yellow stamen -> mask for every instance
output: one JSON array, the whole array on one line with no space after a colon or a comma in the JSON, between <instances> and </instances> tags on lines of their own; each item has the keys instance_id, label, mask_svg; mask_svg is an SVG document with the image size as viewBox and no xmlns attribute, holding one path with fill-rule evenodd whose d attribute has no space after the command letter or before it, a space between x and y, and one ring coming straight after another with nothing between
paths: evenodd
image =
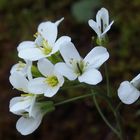
<instances>
[{"instance_id":1,"label":"yellow stamen","mask_svg":"<svg viewBox=\"0 0 140 140\"><path fill-rule=\"evenodd\" d=\"M53 75L54 76L48 76L45 81L49 86L54 87L59 83L59 82L57 77Z\"/></svg>"},{"instance_id":2,"label":"yellow stamen","mask_svg":"<svg viewBox=\"0 0 140 140\"><path fill-rule=\"evenodd\" d=\"M43 48L42 49L43 53L47 55L51 53L52 51L52 49L48 43L45 39L43 39L42 44Z\"/></svg>"}]
</instances>

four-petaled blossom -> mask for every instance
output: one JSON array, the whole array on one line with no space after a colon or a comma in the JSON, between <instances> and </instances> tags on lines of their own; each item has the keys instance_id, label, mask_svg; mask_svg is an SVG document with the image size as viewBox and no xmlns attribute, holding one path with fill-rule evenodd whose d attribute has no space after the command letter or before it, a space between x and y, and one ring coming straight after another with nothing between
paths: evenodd
<instances>
[{"instance_id":1,"label":"four-petaled blossom","mask_svg":"<svg viewBox=\"0 0 140 140\"><path fill-rule=\"evenodd\" d=\"M140 90L139 92L140 88L140 74L138 74L133 80L129 82L130 81L124 81L121 83L119 88L118 89L118 95L121 101L126 104L131 104L135 102L139 97L140 95Z\"/></svg>"},{"instance_id":2,"label":"four-petaled blossom","mask_svg":"<svg viewBox=\"0 0 140 140\"><path fill-rule=\"evenodd\" d=\"M111 27L114 21L112 21L109 25L109 17L108 10L104 8L102 8L97 12L96 19L96 23L94 20L90 19L88 22L89 26L95 31L98 36L98 37L100 40L104 37L107 32Z\"/></svg>"},{"instance_id":3,"label":"four-petaled blossom","mask_svg":"<svg viewBox=\"0 0 140 140\"><path fill-rule=\"evenodd\" d=\"M39 60L37 64L38 66L39 71L40 71L43 76L41 77L36 78L32 79L29 83L29 87L28 88L31 93L38 94L43 94L43 92L46 97L51 97L55 95L59 89L63 84L64 83L64 79L63 76L62 76L55 70L54 66L49 60L45 59L40 59L42 60Z\"/></svg>"},{"instance_id":4,"label":"four-petaled blossom","mask_svg":"<svg viewBox=\"0 0 140 140\"><path fill-rule=\"evenodd\" d=\"M80 82L84 82L88 84L95 85L102 81L102 76L98 69L109 57L109 53L107 52L106 48L99 46L96 47L91 50L84 59L80 56L73 43L69 42L65 44L63 45L65 46L61 46L60 52L65 62L65 63L63 62L57 63L55 66L57 70L61 74L70 80L75 80L77 77Z\"/></svg>"},{"instance_id":5,"label":"four-petaled blossom","mask_svg":"<svg viewBox=\"0 0 140 140\"><path fill-rule=\"evenodd\" d=\"M24 59L34 61L38 60L42 58L48 57L57 52L57 50L58 52L60 47L64 42L71 41L71 38L67 36L63 36L58 39L57 38L58 30L58 26L60 23L64 18L63 18L53 23L49 21L41 23L38 27L38 32L36 33L36 37L35 41L25 41L19 44L18 49L19 53L18 54L19 57Z\"/></svg>"},{"instance_id":6,"label":"four-petaled blossom","mask_svg":"<svg viewBox=\"0 0 140 140\"><path fill-rule=\"evenodd\" d=\"M19 73L24 76L27 77L28 77L29 80L32 79L31 69L32 65L32 62L28 60L25 60L25 63L21 61L19 61L19 63L13 65L10 71L11 74L15 73Z\"/></svg>"},{"instance_id":7,"label":"four-petaled blossom","mask_svg":"<svg viewBox=\"0 0 140 140\"><path fill-rule=\"evenodd\" d=\"M23 135L27 135L31 133L36 130L39 126L42 120L44 114L41 110L37 103L36 102L36 95L29 94L25 94L27 95L24 95L20 97L15 97L10 100L10 104L9 109L10 107L10 112L12 112L13 113L21 116L19 120L17 121L16 126L17 130Z\"/></svg>"}]
</instances>

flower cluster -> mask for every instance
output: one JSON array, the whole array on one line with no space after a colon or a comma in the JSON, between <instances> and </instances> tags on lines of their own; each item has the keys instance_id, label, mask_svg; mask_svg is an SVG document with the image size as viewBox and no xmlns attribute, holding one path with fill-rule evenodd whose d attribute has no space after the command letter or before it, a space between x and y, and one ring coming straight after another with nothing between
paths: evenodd
<instances>
[{"instance_id":1,"label":"flower cluster","mask_svg":"<svg viewBox=\"0 0 140 140\"><path fill-rule=\"evenodd\" d=\"M15 114L22 116L17 122L16 127L19 132L23 135L27 135L31 133L37 129L40 124L42 119L45 114L54 110L56 105L51 101L46 101L46 99L54 96L64 85L65 81L69 82L77 80L80 83L85 83L91 85L96 85L102 81L102 75L99 70L100 66L109 59L109 54L107 50L102 43L102 40L104 40L107 32L111 27L113 20L109 25L109 17L108 12L105 8L101 8L98 12L96 16L96 22L91 19L89 21L89 26L97 33L98 45L100 45L95 47L83 58L81 57L75 46L72 42L70 36L63 36L59 38L57 37L59 24L65 19L63 18L55 22L47 21L39 24L35 37L35 41L25 41L19 44L17 48L19 58L23 60L16 64L11 68L9 80L13 87L19 91L22 92L20 96L11 99L10 104L10 111ZM139 75L130 82L124 81L120 86L118 90L118 94L121 100L125 103L131 103L139 97L140 92L136 89L140 84L140 75ZM131 101L127 98L133 98ZM126 87L128 91L124 91ZM134 91L134 95L130 94Z\"/></svg>"}]
</instances>

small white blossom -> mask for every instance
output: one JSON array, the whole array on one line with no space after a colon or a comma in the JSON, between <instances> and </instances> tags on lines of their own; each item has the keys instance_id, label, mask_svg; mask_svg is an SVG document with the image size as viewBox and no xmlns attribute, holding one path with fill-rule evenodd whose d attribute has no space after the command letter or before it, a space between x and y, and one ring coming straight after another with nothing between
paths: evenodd
<instances>
[{"instance_id":1,"label":"small white blossom","mask_svg":"<svg viewBox=\"0 0 140 140\"><path fill-rule=\"evenodd\" d=\"M64 83L64 79L63 76L58 73L54 68L54 66L49 60L45 59L42 59L38 61L37 66L38 64L38 69L41 73L44 76L36 78L35 78L30 81L29 84L28 88L31 93L38 94L45 93L43 94L47 97L51 97L55 95L59 89L63 84Z\"/></svg>"},{"instance_id":2,"label":"small white blossom","mask_svg":"<svg viewBox=\"0 0 140 140\"><path fill-rule=\"evenodd\" d=\"M38 60L42 58L48 57L57 52L58 51L59 51L61 44L65 43L63 42L71 41L71 38L67 36L63 36L58 39L57 38L58 30L58 26L60 23L64 18L62 18L54 23L49 21L45 22L42 22L38 27L38 31L35 36L37 36L36 37L35 41L25 41L19 44L18 49L19 53L18 54L19 57L24 59L34 61Z\"/></svg>"},{"instance_id":3,"label":"small white blossom","mask_svg":"<svg viewBox=\"0 0 140 140\"><path fill-rule=\"evenodd\" d=\"M102 8L97 12L96 19L96 23L94 20L90 19L88 22L89 26L95 31L98 36L99 39L102 39L107 32L108 32L112 25L114 21L113 20L110 24L109 21L109 17L108 10L104 8Z\"/></svg>"},{"instance_id":4,"label":"small white blossom","mask_svg":"<svg viewBox=\"0 0 140 140\"><path fill-rule=\"evenodd\" d=\"M30 78L28 79L32 79L31 69L32 65L32 62L28 60L25 60L25 62L19 61L17 64L13 65L10 71L11 74L15 73L16 72L17 72L24 76Z\"/></svg>"},{"instance_id":5,"label":"small white blossom","mask_svg":"<svg viewBox=\"0 0 140 140\"><path fill-rule=\"evenodd\" d=\"M60 52L65 62L66 63L62 62L58 63L55 65L57 71L64 76L70 80L75 80L77 77L80 82L84 82L88 84L95 85L100 82L101 82L102 78L102 76L98 69L109 57L109 53L107 52L106 48L99 46L96 47L91 50L84 59L80 56L73 43L69 42L65 44L61 47Z\"/></svg>"},{"instance_id":6,"label":"small white blossom","mask_svg":"<svg viewBox=\"0 0 140 140\"><path fill-rule=\"evenodd\" d=\"M26 94L26 95L19 97L15 97L10 100L10 104L9 109L10 107L10 112L12 112L13 113L21 116L21 118L17 121L16 126L17 130L23 135L27 135L30 134L36 130L39 126L42 120L44 114L41 111L38 105L35 100L36 100L36 96L31 94Z\"/></svg>"},{"instance_id":7,"label":"small white blossom","mask_svg":"<svg viewBox=\"0 0 140 140\"><path fill-rule=\"evenodd\" d=\"M129 82L130 81L124 81L121 83L119 88L118 89L118 95L121 101L125 104L131 104L135 102L139 97L140 95L140 90L139 92L140 88L140 74L138 74L133 80Z\"/></svg>"}]
</instances>

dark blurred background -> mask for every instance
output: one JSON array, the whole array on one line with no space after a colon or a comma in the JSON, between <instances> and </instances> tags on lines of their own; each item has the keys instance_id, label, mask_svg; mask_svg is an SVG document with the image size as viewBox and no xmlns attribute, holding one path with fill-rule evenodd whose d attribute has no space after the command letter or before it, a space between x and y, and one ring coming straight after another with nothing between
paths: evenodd
<instances>
[{"instance_id":1,"label":"dark blurred background","mask_svg":"<svg viewBox=\"0 0 140 140\"><path fill-rule=\"evenodd\" d=\"M12 90L12 87L9 83L9 72L12 65L18 62L16 47L21 41L28 40L34 40L33 35L36 31L37 27L40 22L48 20L55 21L62 17L66 17L59 27L59 36L64 35L72 36L72 40L83 57L86 53L93 48L91 41L91 36L95 35L91 28L88 25L87 21L91 18L95 19L96 12L102 7L109 9L110 19L115 21L111 29L108 33L110 41L107 47L111 57L108 62L108 67L110 76L112 93L112 98L116 96L114 102L118 103L117 92L116 92L120 82L124 80L130 80L140 72L140 63L139 59L140 47L140 0L73 0L22 0L0 0L0 140L74 140L117 140L116 136L111 131L105 124L99 115L93 103L92 99L87 99L69 104L59 107L53 112L45 116L38 130L28 136L21 136L16 130L15 126L16 122L19 117L9 112L9 101L12 97L20 95L17 90ZM123 120L126 133L128 140L140 140L140 112L139 108L140 106L139 102L129 106L125 105L121 107L121 115ZM87 90L73 89L55 95L55 100L68 98L82 94L86 94ZM104 101L100 100L100 104L105 114L114 125L114 119L107 105ZM105 85L103 80L100 87L104 88ZM103 76L105 72L102 70Z\"/></svg>"}]
</instances>

